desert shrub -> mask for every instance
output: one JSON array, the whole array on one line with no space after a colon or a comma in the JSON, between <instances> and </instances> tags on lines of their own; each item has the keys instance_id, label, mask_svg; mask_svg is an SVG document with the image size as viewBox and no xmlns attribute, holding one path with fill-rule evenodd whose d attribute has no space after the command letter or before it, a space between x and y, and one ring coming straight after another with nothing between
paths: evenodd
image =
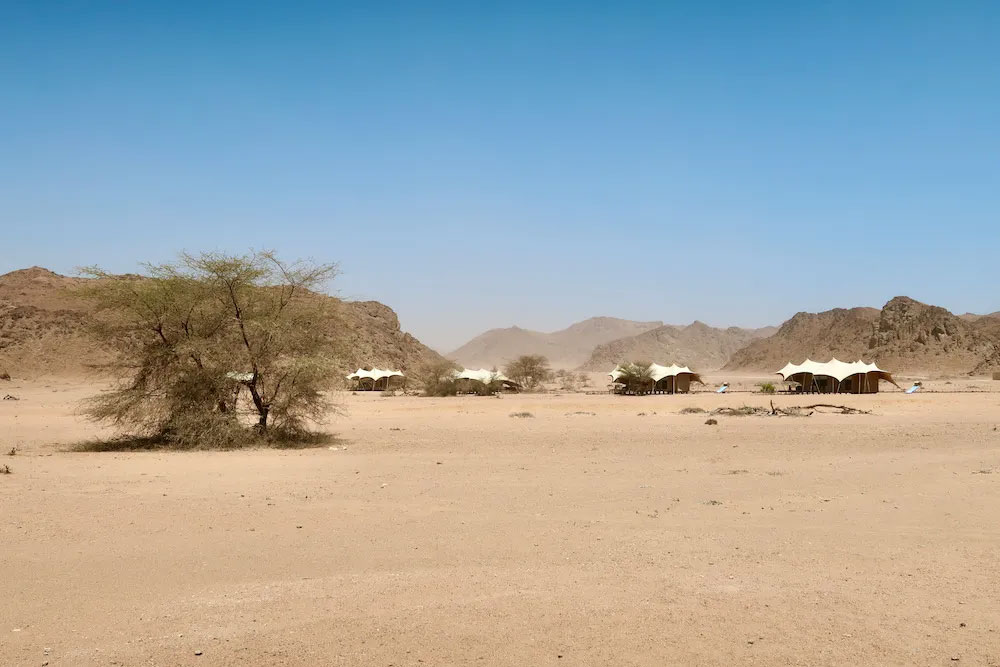
<instances>
[{"instance_id":1,"label":"desert shrub","mask_svg":"<svg viewBox=\"0 0 1000 667\"><path fill-rule=\"evenodd\" d=\"M549 381L553 376L547 358L542 355L523 355L508 364L504 369L504 374L521 386L523 391L537 391L543 383ZM561 372L565 375L565 371Z\"/></svg>"},{"instance_id":2,"label":"desert shrub","mask_svg":"<svg viewBox=\"0 0 1000 667\"><path fill-rule=\"evenodd\" d=\"M653 384L653 380L650 362L639 361L622 364L619 366L620 374L617 381L625 386L627 392L633 394L639 395L647 393L652 390Z\"/></svg>"},{"instance_id":3,"label":"desert shrub","mask_svg":"<svg viewBox=\"0 0 1000 667\"><path fill-rule=\"evenodd\" d=\"M509 416L513 418L534 418L534 415L532 413L525 411L519 412L512 412Z\"/></svg>"},{"instance_id":4,"label":"desert shrub","mask_svg":"<svg viewBox=\"0 0 1000 667\"><path fill-rule=\"evenodd\" d=\"M456 366L453 362L446 360L441 360L426 364L418 371L416 379L423 388L423 395L440 397L449 396L454 396L458 390L455 374Z\"/></svg>"},{"instance_id":5,"label":"desert shrub","mask_svg":"<svg viewBox=\"0 0 1000 667\"><path fill-rule=\"evenodd\" d=\"M705 423L707 425L717 425L718 421L717 420L713 418L709 418Z\"/></svg>"},{"instance_id":6,"label":"desert shrub","mask_svg":"<svg viewBox=\"0 0 1000 667\"><path fill-rule=\"evenodd\" d=\"M10 374L6 371L0 371L0 380L8 381L12 380Z\"/></svg>"},{"instance_id":7,"label":"desert shrub","mask_svg":"<svg viewBox=\"0 0 1000 667\"><path fill-rule=\"evenodd\" d=\"M680 414L694 414L705 413L706 411L699 407L686 407L680 410Z\"/></svg>"},{"instance_id":8,"label":"desert shrub","mask_svg":"<svg viewBox=\"0 0 1000 667\"><path fill-rule=\"evenodd\" d=\"M776 390L775 385L770 382L763 382L758 384L761 393L768 394L774 394Z\"/></svg>"}]
</instances>

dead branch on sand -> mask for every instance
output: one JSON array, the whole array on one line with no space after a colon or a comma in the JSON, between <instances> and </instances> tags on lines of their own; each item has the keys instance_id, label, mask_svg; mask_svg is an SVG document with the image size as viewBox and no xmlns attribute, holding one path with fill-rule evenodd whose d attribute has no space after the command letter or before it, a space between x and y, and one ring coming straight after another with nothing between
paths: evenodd
<instances>
[{"instance_id":1,"label":"dead branch on sand","mask_svg":"<svg viewBox=\"0 0 1000 667\"><path fill-rule=\"evenodd\" d=\"M821 403L803 406L799 409L812 409L818 411L823 411L822 408L837 410L839 414L873 414L871 410L863 410L843 405L837 405Z\"/></svg>"},{"instance_id":2,"label":"dead branch on sand","mask_svg":"<svg viewBox=\"0 0 1000 667\"><path fill-rule=\"evenodd\" d=\"M749 416L772 416L807 417L817 412L827 412L832 411L836 414L872 414L871 410L863 410L847 406L821 403L802 406L791 406L784 408L777 408L771 400L769 408L754 406L743 406L738 408L726 407L717 408L711 411L710 415L718 415L738 417Z\"/></svg>"}]
</instances>

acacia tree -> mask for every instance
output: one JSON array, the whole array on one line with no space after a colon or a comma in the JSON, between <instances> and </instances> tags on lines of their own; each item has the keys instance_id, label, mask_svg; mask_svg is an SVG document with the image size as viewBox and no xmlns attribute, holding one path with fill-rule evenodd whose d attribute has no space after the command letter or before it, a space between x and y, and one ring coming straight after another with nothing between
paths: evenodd
<instances>
[{"instance_id":1,"label":"acacia tree","mask_svg":"<svg viewBox=\"0 0 1000 667\"><path fill-rule=\"evenodd\" d=\"M427 363L418 370L417 379L423 387L424 396L455 396L457 389L455 377L457 366L454 362L444 359Z\"/></svg>"},{"instance_id":2,"label":"acacia tree","mask_svg":"<svg viewBox=\"0 0 1000 667\"><path fill-rule=\"evenodd\" d=\"M337 345L331 331L337 316L333 301L314 292L337 274L335 264L286 263L267 251L234 257L215 253L182 254L176 263L145 266L147 276L115 276L93 267L82 272L97 279L83 292L96 302L95 332L100 341L119 353L105 368L118 378L117 386L85 403L84 412L92 419L185 445L233 446L246 441L249 434L241 408L248 404L257 435L270 437L303 434L308 419L319 421L330 406L325 393L335 377ZM244 388L250 400L239 401Z\"/></svg>"},{"instance_id":3,"label":"acacia tree","mask_svg":"<svg viewBox=\"0 0 1000 667\"><path fill-rule=\"evenodd\" d=\"M542 355L522 355L508 364L504 370L506 375L521 386L526 391L536 390L541 384L551 379L552 373L547 358Z\"/></svg>"}]
</instances>

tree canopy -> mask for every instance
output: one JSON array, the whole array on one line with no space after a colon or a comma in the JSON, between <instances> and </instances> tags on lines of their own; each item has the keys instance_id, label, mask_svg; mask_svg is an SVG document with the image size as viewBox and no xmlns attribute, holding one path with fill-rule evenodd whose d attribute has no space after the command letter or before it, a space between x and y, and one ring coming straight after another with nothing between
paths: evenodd
<instances>
[{"instance_id":1,"label":"tree canopy","mask_svg":"<svg viewBox=\"0 0 1000 667\"><path fill-rule=\"evenodd\" d=\"M512 380L520 385L523 390L528 391L537 390L545 382L551 380L552 374L547 358L542 355L522 355L508 364L504 369L505 374Z\"/></svg>"},{"instance_id":2,"label":"tree canopy","mask_svg":"<svg viewBox=\"0 0 1000 667\"><path fill-rule=\"evenodd\" d=\"M234 257L217 253L183 254L173 263L146 266L143 276L116 276L93 266L82 273L96 279L83 292L96 303L94 334L118 354L106 368L119 380L114 387L85 403L84 413L92 419L181 446L239 446L255 440L296 437L305 434L309 421L320 421L331 406L324 392L334 383L338 350L335 333L337 314L333 301L315 293L338 273L336 265L283 261L267 250Z\"/></svg>"}]
</instances>

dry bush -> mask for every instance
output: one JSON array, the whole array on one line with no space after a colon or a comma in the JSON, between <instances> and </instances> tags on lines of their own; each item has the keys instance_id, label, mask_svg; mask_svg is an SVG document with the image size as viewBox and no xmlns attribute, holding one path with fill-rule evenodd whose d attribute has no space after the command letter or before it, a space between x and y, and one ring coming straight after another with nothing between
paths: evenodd
<instances>
[{"instance_id":1,"label":"dry bush","mask_svg":"<svg viewBox=\"0 0 1000 667\"><path fill-rule=\"evenodd\" d=\"M519 384L524 391L537 391L543 383L549 381L553 376L547 358L542 355L522 355L510 363L504 368L504 372L510 379Z\"/></svg>"},{"instance_id":2,"label":"dry bush","mask_svg":"<svg viewBox=\"0 0 1000 667\"><path fill-rule=\"evenodd\" d=\"M417 382L422 386L424 396L435 396L440 397L455 396L458 390L457 383L455 376L456 364L447 360L441 360L427 364L418 370L416 377Z\"/></svg>"},{"instance_id":3,"label":"dry bush","mask_svg":"<svg viewBox=\"0 0 1000 667\"><path fill-rule=\"evenodd\" d=\"M534 415L532 413L525 411L519 412L512 412L509 416L513 418L534 418Z\"/></svg>"}]
</instances>

